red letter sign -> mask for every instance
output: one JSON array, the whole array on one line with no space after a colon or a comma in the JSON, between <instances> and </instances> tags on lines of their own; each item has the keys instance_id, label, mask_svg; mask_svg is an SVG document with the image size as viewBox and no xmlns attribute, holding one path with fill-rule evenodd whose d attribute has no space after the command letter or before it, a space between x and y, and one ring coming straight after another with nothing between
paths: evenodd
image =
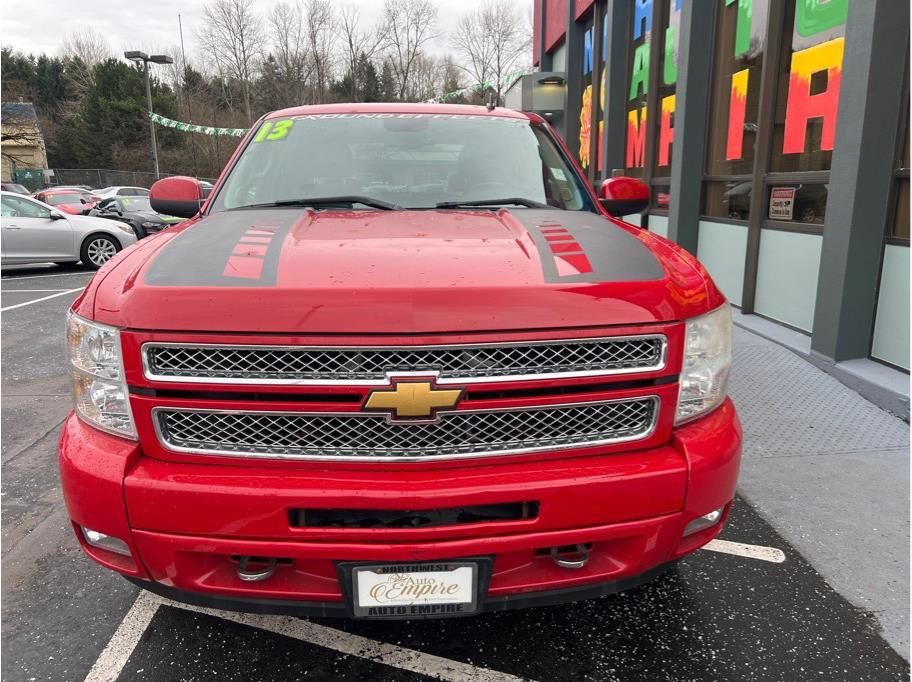
<instances>
[{"instance_id":1,"label":"red letter sign","mask_svg":"<svg viewBox=\"0 0 912 682\"><path fill-rule=\"evenodd\" d=\"M814 118L823 118L821 150L833 150L834 144L844 43L844 38L840 37L794 53L792 57L784 133L783 154L802 153L805 149L807 120ZM827 87L825 91L814 95L809 94L812 74L827 71Z\"/></svg>"},{"instance_id":2,"label":"red letter sign","mask_svg":"<svg viewBox=\"0 0 912 682\"><path fill-rule=\"evenodd\" d=\"M627 168L640 167L644 166L645 139L647 112L645 105L638 110L634 109L628 112L627 146L626 155L626 164Z\"/></svg>"},{"instance_id":3,"label":"red letter sign","mask_svg":"<svg viewBox=\"0 0 912 682\"><path fill-rule=\"evenodd\" d=\"M744 127L746 112L746 103L749 80L749 69L744 69L732 74L731 85L726 153L726 160L737 160L742 159Z\"/></svg>"}]
</instances>

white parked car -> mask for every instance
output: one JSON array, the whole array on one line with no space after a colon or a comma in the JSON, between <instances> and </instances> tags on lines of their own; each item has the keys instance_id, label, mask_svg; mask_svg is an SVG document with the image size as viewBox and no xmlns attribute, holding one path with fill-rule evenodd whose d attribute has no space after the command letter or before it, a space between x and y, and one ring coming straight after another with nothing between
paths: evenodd
<instances>
[{"instance_id":1,"label":"white parked car","mask_svg":"<svg viewBox=\"0 0 912 682\"><path fill-rule=\"evenodd\" d=\"M80 215L67 215L42 202L16 193L3 191L0 195L0 237L2 244L0 251L0 263L4 265L53 262L60 263L76 263L80 261L87 267L97 269L118 252L136 241L136 235L128 224L107 219Z\"/></svg>"},{"instance_id":2,"label":"white parked car","mask_svg":"<svg viewBox=\"0 0 912 682\"><path fill-rule=\"evenodd\" d=\"M105 198L129 196L148 196L150 191L149 189L141 187L125 186L112 186L90 192L96 196L101 198Z\"/></svg>"}]
</instances>

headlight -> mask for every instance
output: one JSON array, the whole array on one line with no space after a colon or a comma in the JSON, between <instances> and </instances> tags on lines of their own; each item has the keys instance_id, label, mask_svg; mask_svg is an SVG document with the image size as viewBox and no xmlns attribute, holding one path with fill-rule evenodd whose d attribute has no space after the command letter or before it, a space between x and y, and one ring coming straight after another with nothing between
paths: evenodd
<instances>
[{"instance_id":1,"label":"headlight","mask_svg":"<svg viewBox=\"0 0 912 682\"><path fill-rule=\"evenodd\" d=\"M134 230L128 225L124 223L116 222L112 222L113 226L122 231L135 236Z\"/></svg>"},{"instance_id":2,"label":"headlight","mask_svg":"<svg viewBox=\"0 0 912 682\"><path fill-rule=\"evenodd\" d=\"M140 224L142 227L147 228L154 229L162 227L162 223L158 222L144 222Z\"/></svg>"},{"instance_id":3,"label":"headlight","mask_svg":"<svg viewBox=\"0 0 912 682\"><path fill-rule=\"evenodd\" d=\"M67 336L70 370L74 385L75 407L77 415L90 424L104 431L132 439L137 438L129 401L129 396L124 374L119 329L85 320L70 312L67 316Z\"/></svg>"},{"instance_id":4,"label":"headlight","mask_svg":"<svg viewBox=\"0 0 912 682\"><path fill-rule=\"evenodd\" d=\"M680 378L678 402L675 423L680 424L701 416L719 406L725 398L728 378L731 364L731 347L732 327L730 307L727 303L715 311L687 321L686 326L683 365Z\"/></svg>"}]
</instances>

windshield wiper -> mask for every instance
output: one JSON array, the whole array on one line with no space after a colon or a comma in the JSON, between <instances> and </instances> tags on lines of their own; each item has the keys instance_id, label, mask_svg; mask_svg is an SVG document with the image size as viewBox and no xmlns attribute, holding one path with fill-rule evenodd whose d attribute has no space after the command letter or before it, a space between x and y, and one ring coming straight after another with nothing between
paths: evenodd
<instances>
[{"instance_id":1,"label":"windshield wiper","mask_svg":"<svg viewBox=\"0 0 912 682\"><path fill-rule=\"evenodd\" d=\"M300 206L317 208L337 205L342 206L351 206L355 204L360 204L380 210L404 210L402 206L370 197L358 195L341 195L343 196L319 197L278 200L273 202L269 202L240 206L234 208L248 209L291 206Z\"/></svg>"},{"instance_id":2,"label":"windshield wiper","mask_svg":"<svg viewBox=\"0 0 912 682\"><path fill-rule=\"evenodd\" d=\"M436 208L482 207L488 206L515 205L531 208L550 208L547 204L520 197L510 197L509 198L489 199L460 201L440 202L435 205Z\"/></svg>"}]
</instances>

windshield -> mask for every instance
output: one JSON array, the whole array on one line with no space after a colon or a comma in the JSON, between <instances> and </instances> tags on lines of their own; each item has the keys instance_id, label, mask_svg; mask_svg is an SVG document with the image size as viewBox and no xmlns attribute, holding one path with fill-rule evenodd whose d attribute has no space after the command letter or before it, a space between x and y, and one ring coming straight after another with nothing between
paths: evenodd
<instances>
[{"instance_id":1,"label":"windshield","mask_svg":"<svg viewBox=\"0 0 912 682\"><path fill-rule=\"evenodd\" d=\"M58 194L52 194L46 195L46 203L53 206L68 204L80 204L82 196L77 193L60 193Z\"/></svg>"},{"instance_id":2,"label":"windshield","mask_svg":"<svg viewBox=\"0 0 912 682\"><path fill-rule=\"evenodd\" d=\"M579 181L545 131L525 120L491 116L435 114L364 113L360 114L314 114L265 121L242 153L213 202L212 211L283 202L333 197L363 197L407 208L432 208L443 202L482 201L502 199L519 199L569 210L594 210Z\"/></svg>"},{"instance_id":3,"label":"windshield","mask_svg":"<svg viewBox=\"0 0 912 682\"><path fill-rule=\"evenodd\" d=\"M134 212L137 211L152 211L149 197L121 197L119 200L126 211Z\"/></svg>"}]
</instances>

